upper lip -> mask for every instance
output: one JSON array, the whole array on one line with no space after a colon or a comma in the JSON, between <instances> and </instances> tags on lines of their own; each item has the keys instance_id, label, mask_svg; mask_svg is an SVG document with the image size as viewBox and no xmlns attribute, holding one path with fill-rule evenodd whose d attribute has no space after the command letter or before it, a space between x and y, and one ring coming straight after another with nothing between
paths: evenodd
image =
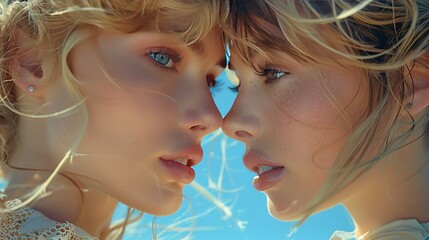
<instances>
[{"instance_id":1,"label":"upper lip","mask_svg":"<svg viewBox=\"0 0 429 240\"><path fill-rule=\"evenodd\" d=\"M262 154L254 150L250 150L245 154L243 158L243 162L246 168L258 174L258 167L261 166L269 166L274 168L277 167L284 167L283 165L267 160L265 156Z\"/></svg>"},{"instance_id":2,"label":"upper lip","mask_svg":"<svg viewBox=\"0 0 429 240\"><path fill-rule=\"evenodd\" d=\"M178 152L160 157L159 159L164 160L173 160L188 159L187 166L192 166L196 165L200 163L203 157L203 151L200 145L195 145L186 148Z\"/></svg>"}]
</instances>

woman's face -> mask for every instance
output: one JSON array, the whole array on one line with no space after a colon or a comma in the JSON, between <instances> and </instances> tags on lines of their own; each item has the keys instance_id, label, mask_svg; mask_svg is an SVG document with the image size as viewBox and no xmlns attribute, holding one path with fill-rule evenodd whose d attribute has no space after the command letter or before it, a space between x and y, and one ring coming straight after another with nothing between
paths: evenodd
<instances>
[{"instance_id":1,"label":"woman's face","mask_svg":"<svg viewBox=\"0 0 429 240\"><path fill-rule=\"evenodd\" d=\"M88 126L78 147L72 164L67 171L83 175L93 184L120 201L134 208L153 214L160 215L169 214L177 210L181 203L183 186L193 181L195 174L191 167L201 161L203 153L200 144L202 137L220 128L222 119L212 99L209 85L213 85L215 77L223 70L224 52L219 31L213 29L200 43L187 46L176 37L162 33L140 32L129 34L99 31L94 36L84 40L73 48L68 58L68 63L73 74L78 82L79 89L83 93L88 113Z\"/></svg>"},{"instance_id":2,"label":"woman's face","mask_svg":"<svg viewBox=\"0 0 429 240\"><path fill-rule=\"evenodd\" d=\"M256 72L239 58L237 53L232 48L231 57L231 67L237 75L241 84L237 97L232 108L224 120L222 130L229 136L245 143L246 147L246 153L243 160L245 166L257 175L252 183L257 190L265 192L267 196L269 210L274 217L285 220L295 220L302 217L302 212L305 207L317 194L342 146L351 130L358 121L367 105L365 100L366 88L357 73L343 68L319 64L303 63L284 53L278 53L269 60L259 55L255 55L252 60L255 66L259 66L261 72ZM331 206L341 200L337 199L327 205Z\"/></svg>"}]
</instances>

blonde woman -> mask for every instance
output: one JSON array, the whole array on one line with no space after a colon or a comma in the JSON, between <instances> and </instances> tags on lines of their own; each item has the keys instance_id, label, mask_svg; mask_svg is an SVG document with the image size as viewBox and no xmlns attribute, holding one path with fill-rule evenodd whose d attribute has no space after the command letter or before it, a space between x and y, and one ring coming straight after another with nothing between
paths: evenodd
<instances>
[{"instance_id":1,"label":"blonde woman","mask_svg":"<svg viewBox=\"0 0 429 240\"><path fill-rule=\"evenodd\" d=\"M136 1L96 0L92 1L72 0L34 0L30 1L6 1L1 7L1 108L2 172L7 178L7 188L1 196L0 239L93 239L119 238L120 234L109 224L118 201L140 211L156 215L166 215L175 212L181 204L183 187L194 179L195 173L192 167L200 162L203 154L200 143L202 137L220 127L222 119L212 100L209 87L214 87L216 76L223 70L224 50L218 25L223 2L219 1L140 0Z\"/></svg>"},{"instance_id":2,"label":"blonde woman","mask_svg":"<svg viewBox=\"0 0 429 240\"><path fill-rule=\"evenodd\" d=\"M230 67L238 77L238 96L232 108L224 120L223 129L226 134L245 143L247 150L243 160L246 167L257 175L253 182L254 187L267 195L268 209L275 218L287 221L298 221L298 226L311 215L338 204L343 204L354 219L355 231L351 233L337 231L330 239L406 239L421 240L429 238L429 136L428 131L429 109L429 2L425 0L408 1L404 0L391 1L379 0L356 1L284 0L261 0L237 1L231 0L230 15L225 24L225 31L231 47L231 58Z\"/></svg>"}]
</instances>

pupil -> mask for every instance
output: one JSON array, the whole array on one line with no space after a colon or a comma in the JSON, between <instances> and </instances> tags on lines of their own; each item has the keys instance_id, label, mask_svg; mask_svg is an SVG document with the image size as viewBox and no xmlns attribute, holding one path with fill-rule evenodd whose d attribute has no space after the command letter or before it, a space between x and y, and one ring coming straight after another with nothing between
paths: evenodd
<instances>
[{"instance_id":1,"label":"pupil","mask_svg":"<svg viewBox=\"0 0 429 240\"><path fill-rule=\"evenodd\" d=\"M156 60L162 64L165 65L167 64L169 60L168 59L165 55L158 53L156 55Z\"/></svg>"}]
</instances>

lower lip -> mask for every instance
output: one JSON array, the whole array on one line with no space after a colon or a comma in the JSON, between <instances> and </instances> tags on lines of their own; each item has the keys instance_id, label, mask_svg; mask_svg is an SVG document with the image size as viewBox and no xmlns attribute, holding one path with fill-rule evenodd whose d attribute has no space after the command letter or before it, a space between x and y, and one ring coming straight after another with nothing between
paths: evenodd
<instances>
[{"instance_id":1,"label":"lower lip","mask_svg":"<svg viewBox=\"0 0 429 240\"><path fill-rule=\"evenodd\" d=\"M253 183L254 187L259 191L264 191L274 186L280 181L283 176L285 172L285 170L283 167L279 167L265 172L254 178Z\"/></svg>"},{"instance_id":2,"label":"lower lip","mask_svg":"<svg viewBox=\"0 0 429 240\"><path fill-rule=\"evenodd\" d=\"M185 184L189 184L190 183L194 180L195 176L195 172L191 167L187 166L184 165L178 162L171 160L161 160L161 161L168 170L171 176L177 181Z\"/></svg>"}]
</instances>

